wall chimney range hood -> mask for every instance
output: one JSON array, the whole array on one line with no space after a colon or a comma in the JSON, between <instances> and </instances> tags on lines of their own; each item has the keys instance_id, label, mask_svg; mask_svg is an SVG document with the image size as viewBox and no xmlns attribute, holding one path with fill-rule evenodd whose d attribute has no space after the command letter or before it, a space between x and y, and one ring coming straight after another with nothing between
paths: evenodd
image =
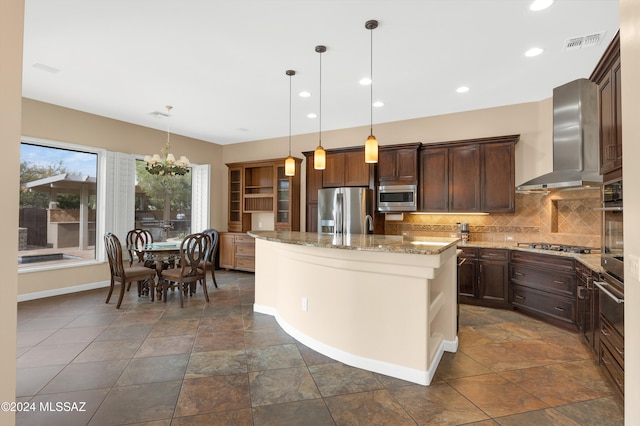
<instances>
[{"instance_id":1,"label":"wall chimney range hood","mask_svg":"<svg viewBox=\"0 0 640 426\"><path fill-rule=\"evenodd\" d=\"M535 178L517 187L518 191L596 186L601 186L603 177L599 174L599 139L597 89L597 85L587 79L579 79L553 89L553 172Z\"/></svg>"}]
</instances>

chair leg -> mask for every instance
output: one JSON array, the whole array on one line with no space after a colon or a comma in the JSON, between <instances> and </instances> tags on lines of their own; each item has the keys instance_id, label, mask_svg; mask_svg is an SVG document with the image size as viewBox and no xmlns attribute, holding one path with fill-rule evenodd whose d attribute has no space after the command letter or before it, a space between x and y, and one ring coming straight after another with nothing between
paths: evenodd
<instances>
[{"instance_id":1,"label":"chair leg","mask_svg":"<svg viewBox=\"0 0 640 426\"><path fill-rule=\"evenodd\" d=\"M201 282L203 288L203 292L205 297L206 302L209 302L208 290L207 289L206 274L205 276L205 280L204 278ZM215 283L215 278L214 280L214 285ZM217 285L216 286L217 288Z\"/></svg>"},{"instance_id":2,"label":"chair leg","mask_svg":"<svg viewBox=\"0 0 640 426\"><path fill-rule=\"evenodd\" d=\"M215 276L215 266L212 266L211 273L212 278L215 288L218 288L218 285Z\"/></svg>"},{"instance_id":3,"label":"chair leg","mask_svg":"<svg viewBox=\"0 0 640 426\"><path fill-rule=\"evenodd\" d=\"M121 288L119 298L116 307L118 310L120 307L124 296L126 284L125 283L121 283Z\"/></svg>"},{"instance_id":4,"label":"chair leg","mask_svg":"<svg viewBox=\"0 0 640 426\"><path fill-rule=\"evenodd\" d=\"M151 301L153 302L155 299L155 279L153 278L146 280L148 281L149 289L149 296Z\"/></svg>"},{"instance_id":5,"label":"chair leg","mask_svg":"<svg viewBox=\"0 0 640 426\"><path fill-rule=\"evenodd\" d=\"M178 294L179 292L180 300L180 305L182 309L184 306L183 298L184 300L183 293L185 292L184 283L179 283Z\"/></svg>"},{"instance_id":6,"label":"chair leg","mask_svg":"<svg viewBox=\"0 0 640 426\"><path fill-rule=\"evenodd\" d=\"M105 303L109 303L109 301L114 289L114 282L113 278L111 278L109 291L106 299Z\"/></svg>"}]
</instances>

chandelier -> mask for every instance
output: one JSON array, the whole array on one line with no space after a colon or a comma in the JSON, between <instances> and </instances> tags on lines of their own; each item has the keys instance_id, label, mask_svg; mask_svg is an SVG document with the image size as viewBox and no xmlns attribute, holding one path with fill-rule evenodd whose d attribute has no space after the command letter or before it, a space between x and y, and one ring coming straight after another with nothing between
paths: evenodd
<instances>
[{"instance_id":1,"label":"chandelier","mask_svg":"<svg viewBox=\"0 0 640 426\"><path fill-rule=\"evenodd\" d=\"M167 175L171 176L184 175L189 172L190 163L187 157L183 155L176 161L175 156L170 151L170 139L169 124L167 124L167 141L165 147L161 150L162 156L155 154L152 156L147 155L143 158L146 164L146 169L150 174L163 176ZM167 112L167 119L169 119L172 106L166 106Z\"/></svg>"}]
</instances>

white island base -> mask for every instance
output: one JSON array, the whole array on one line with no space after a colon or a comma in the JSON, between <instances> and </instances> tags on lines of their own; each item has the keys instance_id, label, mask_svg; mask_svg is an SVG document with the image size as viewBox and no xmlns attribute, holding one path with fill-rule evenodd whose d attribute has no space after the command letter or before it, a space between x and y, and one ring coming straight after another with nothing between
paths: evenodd
<instances>
[{"instance_id":1,"label":"white island base","mask_svg":"<svg viewBox=\"0 0 640 426\"><path fill-rule=\"evenodd\" d=\"M321 236L317 237L318 244L309 243L309 234L277 232L250 232L256 239L255 312L273 315L281 327L295 339L318 352L348 365L424 385L429 385L444 351L457 352L457 276L455 240L433 242L433 246L427 247L428 242L423 242L429 254L415 254L417 246L409 246L409 253L402 252L397 243L387 250L381 245L375 243L374 236L351 236L369 240L355 249L353 244L328 246ZM295 235L304 235L304 244L295 239Z\"/></svg>"}]
</instances>

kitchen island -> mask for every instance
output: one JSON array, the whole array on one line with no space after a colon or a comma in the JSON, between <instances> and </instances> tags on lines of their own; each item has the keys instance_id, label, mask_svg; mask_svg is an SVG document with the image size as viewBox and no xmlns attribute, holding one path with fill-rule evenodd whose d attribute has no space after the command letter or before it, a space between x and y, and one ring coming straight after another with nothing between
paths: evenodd
<instances>
[{"instance_id":1,"label":"kitchen island","mask_svg":"<svg viewBox=\"0 0 640 426\"><path fill-rule=\"evenodd\" d=\"M379 235L329 235L299 232L249 231L256 240L255 302L254 311L274 316L281 327L296 340L325 355L349 365L424 385L429 385L444 351L453 352L457 351L457 290L456 245L460 240L453 238L432 238Z\"/></svg>"}]
</instances>

